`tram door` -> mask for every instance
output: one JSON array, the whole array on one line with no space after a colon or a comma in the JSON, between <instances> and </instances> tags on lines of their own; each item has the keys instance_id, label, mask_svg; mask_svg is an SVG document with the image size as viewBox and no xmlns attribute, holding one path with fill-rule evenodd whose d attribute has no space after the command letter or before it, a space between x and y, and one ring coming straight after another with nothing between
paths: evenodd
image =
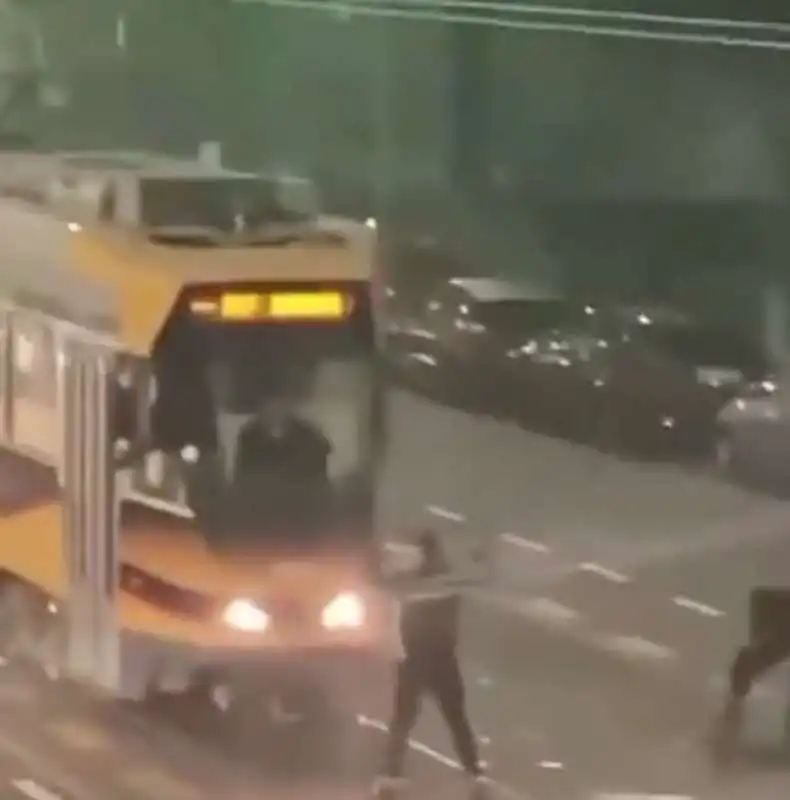
<instances>
[{"instance_id":1,"label":"tram door","mask_svg":"<svg viewBox=\"0 0 790 800\"><path fill-rule=\"evenodd\" d=\"M67 619L66 669L73 677L116 693L121 689L120 640L117 605L120 565L119 514L113 446L113 390L115 354L107 345L76 334L65 339L64 409L65 413L63 488L64 557L68 566L70 585Z\"/></svg>"}]
</instances>

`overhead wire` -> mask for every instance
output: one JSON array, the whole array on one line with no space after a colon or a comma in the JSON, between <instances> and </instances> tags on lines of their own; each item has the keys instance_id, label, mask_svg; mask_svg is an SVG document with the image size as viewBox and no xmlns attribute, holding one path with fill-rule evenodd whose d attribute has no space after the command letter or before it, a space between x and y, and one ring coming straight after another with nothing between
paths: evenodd
<instances>
[{"instance_id":1,"label":"overhead wire","mask_svg":"<svg viewBox=\"0 0 790 800\"><path fill-rule=\"evenodd\" d=\"M487 3L480 0L392 0L386 4L367 0L349 0L342 2L327 0L232 0L237 3L335 14L342 17L361 17L433 22L549 33L558 33L637 40L674 42L694 45L781 51L790 51L790 24L710 18L691 18L630 12L600 11L586 9L540 6L511 6L501 3ZM493 9L508 16L491 16L484 13ZM665 30L669 26L676 26L684 30ZM757 38L763 34L774 34L766 38Z\"/></svg>"},{"instance_id":2,"label":"overhead wire","mask_svg":"<svg viewBox=\"0 0 790 800\"><path fill-rule=\"evenodd\" d=\"M555 6L526 3L479 0L385 0L381 2L374 0L347 0L343 3L330 0L329 5L343 6L351 10L357 5L409 9L464 11L500 12L509 16L532 16L541 15L587 19L598 19L651 24L669 24L681 26L694 26L743 30L762 30L790 34L790 23L749 20L740 20L724 17L694 17L643 12L583 8L568 6Z\"/></svg>"}]
</instances>

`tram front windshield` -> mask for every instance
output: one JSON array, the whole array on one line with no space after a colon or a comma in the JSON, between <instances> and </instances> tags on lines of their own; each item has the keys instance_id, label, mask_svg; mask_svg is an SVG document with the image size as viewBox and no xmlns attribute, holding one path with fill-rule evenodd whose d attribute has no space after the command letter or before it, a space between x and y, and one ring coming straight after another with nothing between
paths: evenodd
<instances>
[{"instance_id":1,"label":"tram front windshield","mask_svg":"<svg viewBox=\"0 0 790 800\"><path fill-rule=\"evenodd\" d=\"M227 319L218 314L223 299L185 299L163 337L157 361L157 380L161 398L166 398L169 450L179 449L188 502L203 530L219 542L313 541L326 535L363 536L368 525L371 433L376 400L373 325L366 291L345 292L334 319L330 313L336 293L324 292L326 308L315 307L316 318L291 320L293 309L278 319ZM236 314L242 316L241 305L255 306L254 293L238 294ZM299 304L299 292L279 293L291 305ZM311 301L315 306L319 293L314 292Z\"/></svg>"}]
</instances>

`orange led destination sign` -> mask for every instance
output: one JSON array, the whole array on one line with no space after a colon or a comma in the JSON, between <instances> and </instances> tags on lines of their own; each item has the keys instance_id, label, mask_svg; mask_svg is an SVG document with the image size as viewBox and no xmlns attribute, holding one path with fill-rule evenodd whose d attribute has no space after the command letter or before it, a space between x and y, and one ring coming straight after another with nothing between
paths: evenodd
<instances>
[{"instance_id":1,"label":"orange led destination sign","mask_svg":"<svg viewBox=\"0 0 790 800\"><path fill-rule=\"evenodd\" d=\"M233 322L298 321L339 321L347 318L353 307L352 298L346 293L335 291L243 292L224 292L206 297L199 296L192 299L189 304L190 311L195 315L221 321Z\"/></svg>"},{"instance_id":2,"label":"orange led destination sign","mask_svg":"<svg viewBox=\"0 0 790 800\"><path fill-rule=\"evenodd\" d=\"M269 316L279 319L300 318L327 319L341 319L347 316L348 297L339 292L309 292L297 293L272 293L269 297Z\"/></svg>"},{"instance_id":3,"label":"orange led destination sign","mask_svg":"<svg viewBox=\"0 0 790 800\"><path fill-rule=\"evenodd\" d=\"M263 314L265 307L263 302L265 297L258 293L232 293L228 292L221 294L219 302L219 316L223 319L231 321L235 320L242 321L259 319Z\"/></svg>"}]
</instances>

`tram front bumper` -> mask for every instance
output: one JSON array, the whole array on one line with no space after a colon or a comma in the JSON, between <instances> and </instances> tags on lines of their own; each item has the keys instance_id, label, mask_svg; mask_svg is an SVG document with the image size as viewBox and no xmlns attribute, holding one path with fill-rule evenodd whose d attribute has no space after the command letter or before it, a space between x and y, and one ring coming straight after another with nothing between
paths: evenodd
<instances>
[{"instance_id":1,"label":"tram front bumper","mask_svg":"<svg viewBox=\"0 0 790 800\"><path fill-rule=\"evenodd\" d=\"M122 694L129 699L141 700L159 693L181 693L203 688L210 690L218 688L233 697L248 697L276 693L283 689L289 692L318 690L360 709L367 707L366 699L379 691L383 681L387 680L391 661L380 647L372 643L325 642L309 646L243 648L215 647L162 640L150 635L130 634L124 638L122 654Z\"/></svg>"},{"instance_id":2,"label":"tram front bumper","mask_svg":"<svg viewBox=\"0 0 790 800\"><path fill-rule=\"evenodd\" d=\"M216 705L226 712L229 705L248 705L252 708L271 701L288 711L296 711L298 715L324 712L330 707L336 710L360 712L369 707L370 699L378 694L380 685L386 674L383 661L370 652L326 648L298 650L244 663L230 660L207 667L200 676L209 688Z\"/></svg>"}]
</instances>

